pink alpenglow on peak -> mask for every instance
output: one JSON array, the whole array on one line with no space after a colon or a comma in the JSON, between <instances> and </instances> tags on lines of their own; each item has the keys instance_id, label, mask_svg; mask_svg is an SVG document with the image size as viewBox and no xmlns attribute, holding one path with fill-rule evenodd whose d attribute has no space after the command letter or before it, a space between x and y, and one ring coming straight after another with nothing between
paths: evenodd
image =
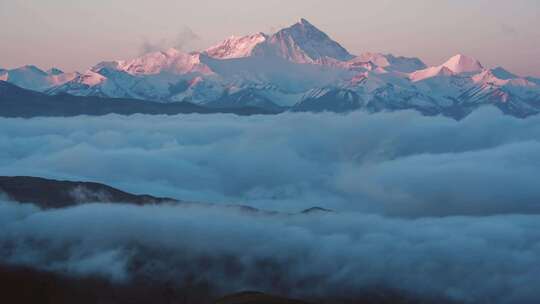
<instances>
[{"instance_id":1,"label":"pink alpenglow on peak","mask_svg":"<svg viewBox=\"0 0 540 304\"><path fill-rule=\"evenodd\" d=\"M46 72L33 65L26 65L21 67L9 70L0 70L0 80L9 82L23 88L38 91L44 91L52 87L60 85L72 80L77 76L77 73L65 73L58 69L52 68Z\"/></svg>"},{"instance_id":2,"label":"pink alpenglow on peak","mask_svg":"<svg viewBox=\"0 0 540 304\"><path fill-rule=\"evenodd\" d=\"M200 62L200 53L185 53L173 48L167 49L169 50L149 53L135 59L124 61L125 60L101 63L92 69L96 71L103 67L107 67L126 72L133 75L147 75L158 74L164 72L175 74L182 74L196 72L207 74L212 73L205 65Z\"/></svg>"},{"instance_id":3,"label":"pink alpenglow on peak","mask_svg":"<svg viewBox=\"0 0 540 304\"><path fill-rule=\"evenodd\" d=\"M384 68L385 70L401 72L406 73L410 73L419 70L424 69L427 67L424 62L417 58L397 57L391 54L384 54L378 53L366 52L348 62L355 64L359 62L372 63L381 68Z\"/></svg>"},{"instance_id":4,"label":"pink alpenglow on peak","mask_svg":"<svg viewBox=\"0 0 540 304\"><path fill-rule=\"evenodd\" d=\"M430 67L422 70L416 71L410 74L409 77L411 81L415 82L435 77L440 76L452 76L455 74L452 70L445 66L439 66L435 67Z\"/></svg>"},{"instance_id":5,"label":"pink alpenglow on peak","mask_svg":"<svg viewBox=\"0 0 540 304\"><path fill-rule=\"evenodd\" d=\"M228 59L243 58L253 56L260 56L279 57L297 63L324 64L332 65L338 62L345 61L355 58L349 52L338 43L305 19L301 19L300 21L271 35L261 33L240 37L230 37L221 43L206 50L204 54L215 59Z\"/></svg>"},{"instance_id":6,"label":"pink alpenglow on peak","mask_svg":"<svg viewBox=\"0 0 540 304\"><path fill-rule=\"evenodd\" d=\"M535 83L524 78L519 77L509 72L502 68L499 67L494 69L487 69L473 76L472 79L474 83L488 84L502 87L502 86L525 87L534 87L538 86Z\"/></svg>"},{"instance_id":7,"label":"pink alpenglow on peak","mask_svg":"<svg viewBox=\"0 0 540 304\"><path fill-rule=\"evenodd\" d=\"M461 54L459 54L452 57L440 66L429 67L421 70L415 71L409 74L409 78L414 82L420 81L426 79L438 76L451 76L455 74L459 74L466 73L472 74L482 72L484 68L479 61L471 57L466 56Z\"/></svg>"},{"instance_id":8,"label":"pink alpenglow on peak","mask_svg":"<svg viewBox=\"0 0 540 304\"><path fill-rule=\"evenodd\" d=\"M355 57L338 43L305 19L271 34L257 33L240 37L233 36L216 45L201 52L186 53L173 48L167 50L148 53L134 59L102 62L83 74L62 72L55 69L44 72L32 66L11 70L0 70L0 80L5 80L19 86L52 94L65 93L81 96L98 96L120 98L133 98L166 103L182 101L220 108L250 106L272 111L289 109L293 111L330 111L343 112L355 110L379 111L401 109L416 109L424 113L448 115L459 119L469 114L472 109L485 104L495 105L506 113L520 117L540 113L540 79L529 77L519 77L501 68L486 69L476 59L459 54L436 66L429 67L418 58L379 53L365 53ZM456 100L464 108L456 110Z\"/></svg>"},{"instance_id":9,"label":"pink alpenglow on peak","mask_svg":"<svg viewBox=\"0 0 540 304\"><path fill-rule=\"evenodd\" d=\"M459 74L462 73L468 73L479 72L483 70L484 68L479 61L471 57L460 54L454 56L444 63L442 66L446 67L455 73Z\"/></svg>"},{"instance_id":10,"label":"pink alpenglow on peak","mask_svg":"<svg viewBox=\"0 0 540 304\"><path fill-rule=\"evenodd\" d=\"M218 44L212 47L208 48L205 52L208 56L217 59L229 59L242 58L251 56L256 46L266 41L267 35L263 33L259 33L255 34L241 37L237 37L233 36Z\"/></svg>"},{"instance_id":11,"label":"pink alpenglow on peak","mask_svg":"<svg viewBox=\"0 0 540 304\"><path fill-rule=\"evenodd\" d=\"M269 37L268 42L269 46L268 50L277 55L288 60L299 63L316 63L329 58L343 61L347 61L355 57L337 42L331 39L328 35L317 28L305 19L301 19L299 22L287 28L281 30Z\"/></svg>"}]
</instances>

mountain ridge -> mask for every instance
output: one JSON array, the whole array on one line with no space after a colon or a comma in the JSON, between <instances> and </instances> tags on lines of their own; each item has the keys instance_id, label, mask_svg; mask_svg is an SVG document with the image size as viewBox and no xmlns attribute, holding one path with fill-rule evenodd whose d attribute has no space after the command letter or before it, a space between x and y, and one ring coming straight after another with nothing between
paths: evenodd
<instances>
[{"instance_id":1,"label":"mountain ridge","mask_svg":"<svg viewBox=\"0 0 540 304\"><path fill-rule=\"evenodd\" d=\"M93 116L110 114L127 115L139 114L162 115L193 114L209 114L224 113L240 115L261 115L276 114L277 112L250 106L219 108L213 108L186 102L161 103L152 101L124 98L115 98L95 96L75 96L64 93L56 95L48 95L40 92L24 89L4 81L0 81L0 117L20 117L25 118L53 116L58 117L67 117L85 115Z\"/></svg>"},{"instance_id":2,"label":"mountain ridge","mask_svg":"<svg viewBox=\"0 0 540 304\"><path fill-rule=\"evenodd\" d=\"M303 19L272 34L259 33L238 37L233 36L203 51L187 53L172 49L148 53L133 59L101 62L83 73L67 73L54 69L45 72L36 67L27 66L19 69L0 71L0 79L22 87L51 95L64 94L147 100L163 103L186 102L222 108L244 106L260 107L272 111L284 109L317 112L323 111L342 112L361 110L372 112L413 109L434 115L440 114L459 118L482 106L496 106L507 114L521 118L540 113L540 80L532 77L522 77L501 68L488 69L474 58L459 53L440 65L428 67L421 59L368 52L355 56L310 22ZM324 91L328 94L312 94Z\"/></svg>"}]
</instances>

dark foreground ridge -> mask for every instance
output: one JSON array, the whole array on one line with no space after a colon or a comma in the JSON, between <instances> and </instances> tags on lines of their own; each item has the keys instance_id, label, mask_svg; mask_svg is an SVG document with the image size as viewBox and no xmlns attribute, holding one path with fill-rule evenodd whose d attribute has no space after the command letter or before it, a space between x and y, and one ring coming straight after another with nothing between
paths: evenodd
<instances>
[{"instance_id":1,"label":"dark foreground ridge","mask_svg":"<svg viewBox=\"0 0 540 304\"><path fill-rule=\"evenodd\" d=\"M156 102L132 99L117 99L101 97L84 97L65 94L57 95L48 95L41 93L24 89L4 81L0 81L0 117L20 117L25 118L50 116L53 117L66 117L84 115L97 116L111 114L127 115L138 114L169 115L198 113L202 114L227 113L241 115L272 114L276 114L280 111L265 110L257 107L221 108L209 108L186 102L160 103Z\"/></svg>"},{"instance_id":2,"label":"dark foreground ridge","mask_svg":"<svg viewBox=\"0 0 540 304\"><path fill-rule=\"evenodd\" d=\"M177 202L177 200L170 198L155 197L148 195L137 195L125 192L120 190L100 183L88 182L59 181L35 177L20 176L14 177L0 177L0 192L8 196L8 198L21 203L32 203L44 209L55 208L62 208L84 203L102 203L117 202L130 203L138 205L156 204L168 202Z\"/></svg>"},{"instance_id":3,"label":"dark foreground ridge","mask_svg":"<svg viewBox=\"0 0 540 304\"><path fill-rule=\"evenodd\" d=\"M52 270L45 265L24 266L4 259L10 255L13 248L13 243L0 241L0 284L2 292L1 302L22 304L29 303L62 304L73 303L84 304L88 303L129 304L149 303L160 304L282 304L409 304L454 303L443 299L416 295L380 286L363 287L352 294L344 294L331 290L324 294L324 286L320 284L321 294L316 297L301 291L307 286L321 283L316 277L303 281L300 285L288 283L285 277L288 270L287 265L279 261L263 260L248 266L241 264L238 256L226 256L214 258L202 255L184 261L180 252L165 250L154 250L135 243L130 250L133 254L128 264L129 278L124 281L119 282L100 275L78 275L58 269ZM131 203L139 205L174 202L183 203L173 199L131 194L103 184L87 182L58 181L34 177L0 177L0 190L14 200L23 203L33 203L42 208L61 208L89 202L114 202ZM259 292L237 292L236 287L220 288L219 280L224 278L205 275L215 269L226 275L227 280L242 280L247 274L254 283L262 280L269 283L267 292L276 293L272 295ZM273 213L243 206L227 206L251 214L272 216ZM302 216L309 216L333 211L318 207L314 207L298 214ZM37 250L50 250L43 247L53 244L41 243ZM60 248L60 253L70 248Z\"/></svg>"},{"instance_id":4,"label":"dark foreground ridge","mask_svg":"<svg viewBox=\"0 0 540 304\"><path fill-rule=\"evenodd\" d=\"M124 203L142 206L169 203L181 204L188 205L195 204L203 206L212 206L213 204L201 202L189 202L167 197L158 197L146 194L137 195L97 182L88 182L57 180L38 177L26 176L0 176L0 199L3 195L8 199L15 202L33 204L43 209L53 209L64 208L89 203ZM226 204L221 207L228 208L233 208L246 213L272 215L279 214L279 212L263 210L240 204ZM334 211L319 207L313 207L297 213L307 215L317 213L327 213Z\"/></svg>"},{"instance_id":5,"label":"dark foreground ridge","mask_svg":"<svg viewBox=\"0 0 540 304\"><path fill-rule=\"evenodd\" d=\"M314 299L307 301L257 292L243 292L222 296L216 295L203 282L178 285L173 282L166 283L153 281L148 279L136 279L126 283L113 283L105 279L97 277L72 277L47 271L36 270L32 268L15 266L8 266L0 264L0 286L2 286L2 301L6 303L29 304L41 303L46 304L94 304L98 303L119 304L270 304L354 304L457 304L443 300L424 299L401 293L382 289L375 289L349 299L346 295L342 295L337 298L332 297L321 299Z\"/></svg>"},{"instance_id":6,"label":"dark foreground ridge","mask_svg":"<svg viewBox=\"0 0 540 304\"><path fill-rule=\"evenodd\" d=\"M294 299L290 299L266 294L259 292L241 292L234 294L225 296L215 302L215 304L308 304L308 302L303 301Z\"/></svg>"}]
</instances>

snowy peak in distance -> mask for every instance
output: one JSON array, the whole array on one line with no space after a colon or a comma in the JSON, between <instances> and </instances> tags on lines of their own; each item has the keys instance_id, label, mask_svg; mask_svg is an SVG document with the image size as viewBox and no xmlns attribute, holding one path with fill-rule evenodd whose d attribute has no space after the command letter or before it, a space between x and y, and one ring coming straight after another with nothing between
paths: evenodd
<instances>
[{"instance_id":1,"label":"snowy peak in distance","mask_svg":"<svg viewBox=\"0 0 540 304\"><path fill-rule=\"evenodd\" d=\"M314 63L329 58L341 61L346 61L355 58L348 51L335 41L308 21L302 18L300 21L289 27L281 30L271 36L268 40L272 50L276 52L280 56L291 61L301 63Z\"/></svg>"},{"instance_id":2,"label":"snowy peak in distance","mask_svg":"<svg viewBox=\"0 0 540 304\"><path fill-rule=\"evenodd\" d=\"M300 21L271 35L260 33L239 37L233 36L203 52L206 55L215 59L232 59L243 58L253 56L260 56L279 57L297 63L325 63L330 60L343 61L347 61L355 57L338 43L305 19L301 19Z\"/></svg>"},{"instance_id":3,"label":"snowy peak in distance","mask_svg":"<svg viewBox=\"0 0 540 304\"><path fill-rule=\"evenodd\" d=\"M409 74L409 78L414 82L416 82L435 77L442 76L449 76L466 73L471 74L479 73L485 70L479 61L471 57L459 54L452 57L440 66L435 66L415 71Z\"/></svg>"},{"instance_id":4,"label":"snowy peak in distance","mask_svg":"<svg viewBox=\"0 0 540 304\"><path fill-rule=\"evenodd\" d=\"M463 73L470 73L482 71L484 68L479 61L471 57L460 54L454 56L444 63L442 66L447 68L453 72L458 74Z\"/></svg>"},{"instance_id":5,"label":"snowy peak in distance","mask_svg":"<svg viewBox=\"0 0 540 304\"><path fill-rule=\"evenodd\" d=\"M517 76L501 68L487 69L476 59L460 54L456 55L439 65L429 67L418 58L379 53L365 53L355 56L307 20L302 18L299 22L270 34L259 33L238 37L233 36L203 51L187 53L173 48L141 55L133 59L101 62L84 73L64 73L56 68L45 72L34 66L27 66L12 70L0 70L0 79L28 89L44 92L51 95L64 93L81 96L139 99L165 103L186 102L217 108L259 107L273 112L285 110L298 111L325 111L344 112L358 110L372 112L414 109L429 115L443 115L462 118L480 106L496 106L504 112L519 117L540 113L540 79Z\"/></svg>"},{"instance_id":6,"label":"snowy peak in distance","mask_svg":"<svg viewBox=\"0 0 540 304\"><path fill-rule=\"evenodd\" d=\"M121 71L134 75L150 75L162 73L162 72L174 74L184 74L193 72L206 73L206 74L210 73L209 69L200 61L200 53L185 53L173 48L171 48L165 51L160 51L148 53L131 60L123 60L107 62L102 62L92 68L92 71L98 72L104 68Z\"/></svg>"},{"instance_id":7,"label":"snowy peak in distance","mask_svg":"<svg viewBox=\"0 0 540 304\"><path fill-rule=\"evenodd\" d=\"M94 86L103 82L106 78L102 75L98 73L89 70L84 73L76 77L76 81L89 86Z\"/></svg>"},{"instance_id":8,"label":"snowy peak in distance","mask_svg":"<svg viewBox=\"0 0 540 304\"><path fill-rule=\"evenodd\" d=\"M536 87L539 85L533 81L529 79L517 76L500 67L492 69L486 69L472 77L473 82L483 84L494 86L503 87L507 86L518 87Z\"/></svg>"},{"instance_id":9,"label":"snowy peak in distance","mask_svg":"<svg viewBox=\"0 0 540 304\"><path fill-rule=\"evenodd\" d=\"M204 53L210 57L217 59L229 59L242 58L247 57L252 55L254 50L256 46L266 41L267 35L263 33L259 33L240 37L233 36L218 44L206 50Z\"/></svg>"},{"instance_id":10,"label":"snowy peak in distance","mask_svg":"<svg viewBox=\"0 0 540 304\"><path fill-rule=\"evenodd\" d=\"M444 66L438 66L436 67L430 67L422 70L416 71L410 74L410 79L414 82L420 81L431 78L441 76L453 76L455 73L451 70L448 68Z\"/></svg>"},{"instance_id":11,"label":"snowy peak in distance","mask_svg":"<svg viewBox=\"0 0 540 304\"><path fill-rule=\"evenodd\" d=\"M401 57L397 57L391 54L386 54L366 52L356 57L349 61L352 65L360 63L371 63L386 70L406 73L410 73L419 70L427 68L424 62L423 62L418 58Z\"/></svg>"},{"instance_id":12,"label":"snowy peak in distance","mask_svg":"<svg viewBox=\"0 0 540 304\"><path fill-rule=\"evenodd\" d=\"M76 73L65 73L58 69L51 69L46 72L34 65L26 65L21 67L9 70L0 71L0 80L4 80L23 88L38 91L43 91L54 86L60 85L73 79L76 75Z\"/></svg>"},{"instance_id":13,"label":"snowy peak in distance","mask_svg":"<svg viewBox=\"0 0 540 304\"><path fill-rule=\"evenodd\" d=\"M25 73L23 72L33 73L37 75L42 75L44 76L48 74L36 66L34 65L25 65L25 66L12 70L12 72L20 72Z\"/></svg>"}]
</instances>

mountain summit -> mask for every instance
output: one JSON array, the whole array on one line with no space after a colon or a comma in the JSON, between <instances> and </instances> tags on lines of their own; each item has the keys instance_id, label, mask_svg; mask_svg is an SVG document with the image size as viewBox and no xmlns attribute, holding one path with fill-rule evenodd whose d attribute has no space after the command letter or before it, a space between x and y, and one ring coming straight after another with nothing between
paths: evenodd
<instances>
[{"instance_id":1,"label":"mountain summit","mask_svg":"<svg viewBox=\"0 0 540 304\"><path fill-rule=\"evenodd\" d=\"M206 55L218 59L227 59L242 58L247 57L252 55L255 47L261 43L265 42L268 36L263 33L256 33L258 34L249 35L241 37L232 36L224 41L210 48L205 51Z\"/></svg>"},{"instance_id":2,"label":"mountain summit","mask_svg":"<svg viewBox=\"0 0 540 304\"><path fill-rule=\"evenodd\" d=\"M442 65L457 74L462 73L478 72L484 69L480 62L474 58L470 57L460 54L459 54L452 57L446 62Z\"/></svg>"},{"instance_id":3,"label":"mountain summit","mask_svg":"<svg viewBox=\"0 0 540 304\"><path fill-rule=\"evenodd\" d=\"M464 73L478 73L483 72L484 68L479 61L471 57L460 54L454 56L449 59L444 63L442 65L430 67L412 72L410 75L410 79L415 82L439 76L449 76L456 75Z\"/></svg>"},{"instance_id":4,"label":"mountain summit","mask_svg":"<svg viewBox=\"0 0 540 304\"><path fill-rule=\"evenodd\" d=\"M83 73L64 73L58 70L42 71L32 66L9 70L0 70L0 79L28 89L40 91L52 95L64 93L81 96L92 96L149 100L163 103L189 102L217 109L251 107L277 112L286 110L299 111L327 111L342 112L360 110L371 112L415 109L427 115L445 115L460 119L480 106L496 106L504 112L519 117L540 113L540 79L515 75L501 68L487 70L477 59L461 54L455 55L440 65L428 67L420 59L377 53L364 53L355 57L332 38L304 18L295 23L272 34L257 33L239 37L233 36L204 51L187 53L174 49L149 53L134 59L103 62Z\"/></svg>"},{"instance_id":5,"label":"mountain summit","mask_svg":"<svg viewBox=\"0 0 540 304\"><path fill-rule=\"evenodd\" d=\"M210 57L217 59L228 59L243 58L251 56L277 56L296 63L318 63L328 59L341 61L345 61L355 58L348 51L335 41L308 21L302 18L300 21L271 35L260 33L239 37L233 36L218 44L206 50L204 53Z\"/></svg>"},{"instance_id":6,"label":"mountain summit","mask_svg":"<svg viewBox=\"0 0 540 304\"><path fill-rule=\"evenodd\" d=\"M280 30L268 39L268 43L277 54L282 57L297 63L310 63L319 62L328 58L340 61L346 61L355 58L348 51L335 41L304 18L290 27Z\"/></svg>"}]
</instances>

